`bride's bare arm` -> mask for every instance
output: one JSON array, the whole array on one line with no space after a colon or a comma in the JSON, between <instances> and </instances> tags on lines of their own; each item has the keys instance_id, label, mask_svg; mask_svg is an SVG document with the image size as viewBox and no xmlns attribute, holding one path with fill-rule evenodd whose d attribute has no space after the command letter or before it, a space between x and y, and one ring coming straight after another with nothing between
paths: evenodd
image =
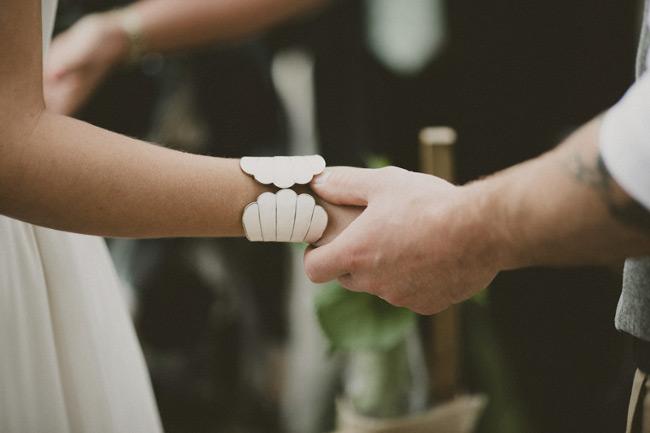
<instances>
[{"instance_id":1,"label":"bride's bare arm","mask_svg":"<svg viewBox=\"0 0 650 433\"><path fill-rule=\"evenodd\" d=\"M237 161L181 153L115 134L73 119L49 113L45 110L42 92L42 49L40 0L5 0L0 11L0 146L0 214L44 226L75 232L111 236L141 237L192 236L238 236L242 234L240 219L242 208L262 191L261 187L239 170Z\"/></svg>"}]
</instances>

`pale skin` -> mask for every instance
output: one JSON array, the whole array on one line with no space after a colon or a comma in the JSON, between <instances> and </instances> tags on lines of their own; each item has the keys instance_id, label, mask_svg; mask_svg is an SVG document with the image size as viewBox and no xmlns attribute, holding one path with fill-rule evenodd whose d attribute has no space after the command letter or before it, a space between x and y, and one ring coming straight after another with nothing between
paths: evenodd
<instances>
[{"instance_id":1,"label":"pale skin","mask_svg":"<svg viewBox=\"0 0 650 433\"><path fill-rule=\"evenodd\" d=\"M434 314L468 298L488 285L500 271L537 265L552 266L621 263L625 258L650 254L650 213L629 197L609 175L599 156L598 139L600 120L596 119L583 127L553 151L482 180L462 186L456 186L437 178L392 167L378 170L347 168L331 168L312 183L313 190L328 202L344 205L367 206L364 212L332 242L324 246L308 250L305 255L305 271L314 282L323 282L336 279L347 289L372 293L396 305L404 306L423 314Z\"/></svg>"},{"instance_id":2,"label":"pale skin","mask_svg":"<svg viewBox=\"0 0 650 433\"><path fill-rule=\"evenodd\" d=\"M268 188L258 184L239 169L238 160L216 158L178 152L119 135L46 110L42 90L42 41L40 31L41 21L40 0L6 0L0 10L0 58L12 60L0 63L0 147L0 214L50 228L87 234L121 237L224 236L242 236L241 215L243 207ZM336 227L338 211L330 206L328 212Z\"/></svg>"},{"instance_id":3,"label":"pale skin","mask_svg":"<svg viewBox=\"0 0 650 433\"><path fill-rule=\"evenodd\" d=\"M53 41L45 68L45 99L49 109L60 114L70 115L78 111L112 70L126 60L129 50L129 40L120 21L125 14L136 15L141 25L141 32L146 50L150 52L165 53L194 48L216 42L228 42L250 36L296 16L311 12L327 4L327 0L184 0L142 0L126 7L118 12L92 14L83 18Z\"/></svg>"}]
</instances>

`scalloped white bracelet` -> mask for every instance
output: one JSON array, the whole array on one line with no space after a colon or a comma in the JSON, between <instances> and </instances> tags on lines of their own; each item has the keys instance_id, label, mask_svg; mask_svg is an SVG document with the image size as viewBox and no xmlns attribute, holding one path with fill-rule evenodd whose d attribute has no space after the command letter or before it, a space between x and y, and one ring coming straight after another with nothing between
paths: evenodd
<instances>
[{"instance_id":1,"label":"scalloped white bracelet","mask_svg":"<svg viewBox=\"0 0 650 433\"><path fill-rule=\"evenodd\" d=\"M256 201L247 205L243 213L242 221L246 236L249 241L260 242L300 242L315 243L321 238L328 222L328 215L322 207L316 204L314 198L308 194L297 195L292 189L282 189L276 193L266 192L261 194Z\"/></svg>"},{"instance_id":2,"label":"scalloped white bracelet","mask_svg":"<svg viewBox=\"0 0 650 433\"><path fill-rule=\"evenodd\" d=\"M243 157L240 161L240 167L246 173L253 176L257 182L267 185L272 184L279 188L290 188L296 184L308 184L314 176L322 173L326 165L324 158L319 155L312 155L308 156L285 156L263 157Z\"/></svg>"},{"instance_id":3,"label":"scalloped white bracelet","mask_svg":"<svg viewBox=\"0 0 650 433\"><path fill-rule=\"evenodd\" d=\"M297 184L308 184L314 176L321 173L325 167L325 160L319 155L312 156L270 157L245 157L241 159L240 166L244 172L253 176L257 182L267 185L272 184L282 189L274 193L266 192L261 194L255 202L250 203L245 207L242 218L242 222L247 239L251 241L276 242L303 242L314 243L320 239L327 226L328 216L323 207L319 206L311 195L303 193L299 195L289 188Z\"/></svg>"}]
</instances>

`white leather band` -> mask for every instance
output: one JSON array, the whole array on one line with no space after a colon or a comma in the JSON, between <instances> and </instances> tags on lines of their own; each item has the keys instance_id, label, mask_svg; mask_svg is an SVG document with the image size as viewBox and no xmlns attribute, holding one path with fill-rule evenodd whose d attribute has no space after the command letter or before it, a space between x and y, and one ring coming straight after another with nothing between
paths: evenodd
<instances>
[{"instance_id":1,"label":"white leather band","mask_svg":"<svg viewBox=\"0 0 650 433\"><path fill-rule=\"evenodd\" d=\"M272 184L282 189L275 193L267 192L260 195L256 201L247 205L243 212L242 221L246 236L251 241L280 242L302 242L315 243L321 238L327 226L328 218L326 211L316 203L314 198L308 194L297 194L289 188L297 184L308 184L315 175L322 173L326 165L325 160L319 155L304 156L245 157L240 160L240 167L246 173L252 176L260 183L267 185Z\"/></svg>"},{"instance_id":2,"label":"white leather band","mask_svg":"<svg viewBox=\"0 0 650 433\"><path fill-rule=\"evenodd\" d=\"M300 194L297 198L295 219L293 232L290 241L293 242L303 242L310 227L314 209L316 205L315 200L310 194Z\"/></svg>"},{"instance_id":3,"label":"white leather band","mask_svg":"<svg viewBox=\"0 0 650 433\"><path fill-rule=\"evenodd\" d=\"M256 181L262 184L268 185L272 184L279 188L289 188L296 184L306 184L310 182L314 176L321 173L325 169L326 163L322 156L318 155L311 155L309 156L286 156L264 157L243 157L240 161L240 167L246 173L254 177Z\"/></svg>"},{"instance_id":4,"label":"white leather band","mask_svg":"<svg viewBox=\"0 0 650 433\"><path fill-rule=\"evenodd\" d=\"M246 206L243 213L242 221L247 239L251 241L280 242L302 242L315 243L321 238L327 225L328 217L326 211L320 206L316 204L314 198L308 194L297 195L293 190L283 189L276 193L266 192L260 195L256 201Z\"/></svg>"},{"instance_id":5,"label":"white leather band","mask_svg":"<svg viewBox=\"0 0 650 433\"><path fill-rule=\"evenodd\" d=\"M327 225L328 220L328 216L325 210L320 206L316 205L314 209L313 213L307 233L304 241L311 244L316 243L322 236L325 229Z\"/></svg>"},{"instance_id":6,"label":"white leather band","mask_svg":"<svg viewBox=\"0 0 650 433\"><path fill-rule=\"evenodd\" d=\"M262 241L276 241L277 238L276 233L276 203L275 194L270 192L266 192L257 197L257 201L259 212L259 218L261 226L262 236Z\"/></svg>"},{"instance_id":7,"label":"white leather band","mask_svg":"<svg viewBox=\"0 0 650 433\"><path fill-rule=\"evenodd\" d=\"M297 195L293 190L287 189L282 189L276 193L276 241L281 242L289 242L294 228L296 207Z\"/></svg>"},{"instance_id":8,"label":"white leather band","mask_svg":"<svg viewBox=\"0 0 650 433\"><path fill-rule=\"evenodd\" d=\"M251 241L263 241L261 226L260 220L259 209L257 202L253 202L248 204L244 210L242 218L242 222L245 232L245 236Z\"/></svg>"}]
</instances>

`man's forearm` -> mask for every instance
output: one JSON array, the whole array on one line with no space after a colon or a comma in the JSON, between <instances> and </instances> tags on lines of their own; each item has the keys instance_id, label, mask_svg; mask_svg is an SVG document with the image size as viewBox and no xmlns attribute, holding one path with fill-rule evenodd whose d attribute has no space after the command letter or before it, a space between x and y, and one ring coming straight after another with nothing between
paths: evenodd
<instances>
[{"instance_id":1,"label":"man's forearm","mask_svg":"<svg viewBox=\"0 0 650 433\"><path fill-rule=\"evenodd\" d=\"M500 256L505 269L536 265L548 265L552 266L609 263L620 261L627 257L650 254L650 213L626 194L610 176L599 154L598 147L600 120L594 120L571 136L559 147L544 155L467 186L468 194L481 210L475 214L491 233L489 239Z\"/></svg>"},{"instance_id":2,"label":"man's forearm","mask_svg":"<svg viewBox=\"0 0 650 433\"><path fill-rule=\"evenodd\" d=\"M647 216L607 174L598 156L600 123L596 120L575 133L554 151L482 180L458 187L437 178L392 167L378 170L339 168L330 169L311 184L314 191L323 198L336 204L366 206L365 211L331 243L306 252L305 270L312 281L322 283L336 278L347 289L375 294L393 304L407 307L422 314L434 314L454 303L461 302L487 286L500 271L530 266L558 266L617 263L627 257L650 254L650 231L647 225Z\"/></svg>"}]
</instances>

